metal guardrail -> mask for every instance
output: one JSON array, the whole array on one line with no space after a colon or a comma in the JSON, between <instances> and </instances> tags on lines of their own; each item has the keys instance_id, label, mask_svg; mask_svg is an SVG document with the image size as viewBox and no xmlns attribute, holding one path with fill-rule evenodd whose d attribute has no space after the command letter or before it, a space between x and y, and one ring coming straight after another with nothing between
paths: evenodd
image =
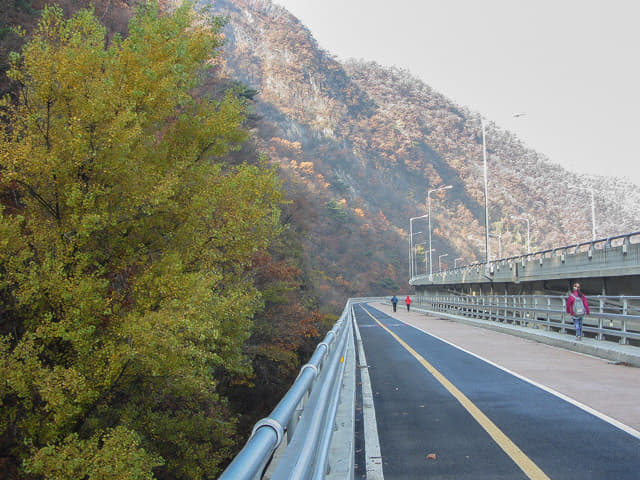
<instances>
[{"instance_id":1,"label":"metal guardrail","mask_svg":"<svg viewBox=\"0 0 640 480\"><path fill-rule=\"evenodd\" d=\"M267 418L261 420L255 425L251 436L244 447L220 476L218 480L256 480L261 479L268 465L273 480L282 479L324 479L335 418L345 365L345 351L350 344L353 348L352 306L358 299L349 299L340 318L317 347L309 362L302 367L298 377L290 389ZM276 450L284 450L274 467L269 465Z\"/></svg>"},{"instance_id":2,"label":"metal guardrail","mask_svg":"<svg viewBox=\"0 0 640 480\"><path fill-rule=\"evenodd\" d=\"M427 274L417 275L410 279L410 284L483 282L490 281L513 282L588 274L591 269L602 275L617 275L638 273L640 269L640 231L630 233L568 245L521 255L494 260L487 263L475 263L435 273L431 276Z\"/></svg>"},{"instance_id":3,"label":"metal guardrail","mask_svg":"<svg viewBox=\"0 0 640 480\"><path fill-rule=\"evenodd\" d=\"M502 295L482 296L460 295L434 295L418 297L418 302L438 312L455 314L473 318L550 330L566 333L574 330L572 319L566 311L566 296L532 295ZM588 300L591 313L585 316L583 322L583 332L591 334L598 340L618 341L619 344L640 343L640 296L589 296Z\"/></svg>"}]
</instances>

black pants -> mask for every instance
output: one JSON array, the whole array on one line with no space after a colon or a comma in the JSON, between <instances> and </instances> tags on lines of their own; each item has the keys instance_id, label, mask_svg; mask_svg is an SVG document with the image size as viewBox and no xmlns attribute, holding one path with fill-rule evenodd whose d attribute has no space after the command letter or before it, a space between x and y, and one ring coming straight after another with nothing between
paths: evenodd
<instances>
[{"instance_id":1,"label":"black pants","mask_svg":"<svg viewBox=\"0 0 640 480\"><path fill-rule=\"evenodd\" d=\"M395 303L391 304L393 305L393 312L396 312L397 304Z\"/></svg>"},{"instance_id":2,"label":"black pants","mask_svg":"<svg viewBox=\"0 0 640 480\"><path fill-rule=\"evenodd\" d=\"M410 311L410 304L405 305L407 306L407 311Z\"/></svg>"}]
</instances>

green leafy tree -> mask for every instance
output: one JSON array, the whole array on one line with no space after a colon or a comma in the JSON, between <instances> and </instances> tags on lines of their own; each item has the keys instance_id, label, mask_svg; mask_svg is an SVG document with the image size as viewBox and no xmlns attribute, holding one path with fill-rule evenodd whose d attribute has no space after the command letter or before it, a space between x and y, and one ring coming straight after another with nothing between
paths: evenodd
<instances>
[{"instance_id":1,"label":"green leafy tree","mask_svg":"<svg viewBox=\"0 0 640 480\"><path fill-rule=\"evenodd\" d=\"M16 202L0 214L0 379L0 464L22 465L22 474L45 478L93 479L213 478L233 447L235 422L217 388L220 379L247 374L250 368L241 347L249 336L252 316L262 304L249 272L254 254L266 248L279 231L280 184L276 172L259 163L231 165L220 160L248 137L241 127L246 110L241 95L231 91L218 100L193 93L212 77L209 70L221 41L219 20L204 22L188 4L165 16L152 1L132 19L128 37L107 41L104 28L89 9L66 20L58 7L45 8L39 26L20 54L13 54L9 76L20 86L18 100L2 102L3 130L0 139L1 184Z\"/></svg>"}]
</instances>

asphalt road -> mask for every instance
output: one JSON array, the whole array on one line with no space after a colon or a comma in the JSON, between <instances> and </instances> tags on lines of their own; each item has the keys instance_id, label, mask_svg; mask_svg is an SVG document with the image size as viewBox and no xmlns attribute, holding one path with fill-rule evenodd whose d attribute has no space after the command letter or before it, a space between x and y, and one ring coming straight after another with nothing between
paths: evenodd
<instances>
[{"instance_id":1,"label":"asphalt road","mask_svg":"<svg viewBox=\"0 0 640 480\"><path fill-rule=\"evenodd\" d=\"M356 305L355 311L364 346L373 393L384 475L385 479L528 479L640 479L640 439L562 399L503 370L398 320L369 305Z\"/></svg>"}]
</instances>

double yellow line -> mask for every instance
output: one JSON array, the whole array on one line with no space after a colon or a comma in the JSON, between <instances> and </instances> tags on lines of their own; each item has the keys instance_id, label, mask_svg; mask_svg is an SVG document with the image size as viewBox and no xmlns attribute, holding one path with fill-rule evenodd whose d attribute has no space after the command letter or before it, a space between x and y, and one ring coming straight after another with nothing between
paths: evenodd
<instances>
[{"instance_id":1,"label":"double yellow line","mask_svg":"<svg viewBox=\"0 0 640 480\"><path fill-rule=\"evenodd\" d=\"M381 327L385 330L423 366L472 416L481 426L530 479L535 480L550 480L548 476L508 437L465 395L432 365L423 357L370 313L366 308L362 307L365 312Z\"/></svg>"}]
</instances>

